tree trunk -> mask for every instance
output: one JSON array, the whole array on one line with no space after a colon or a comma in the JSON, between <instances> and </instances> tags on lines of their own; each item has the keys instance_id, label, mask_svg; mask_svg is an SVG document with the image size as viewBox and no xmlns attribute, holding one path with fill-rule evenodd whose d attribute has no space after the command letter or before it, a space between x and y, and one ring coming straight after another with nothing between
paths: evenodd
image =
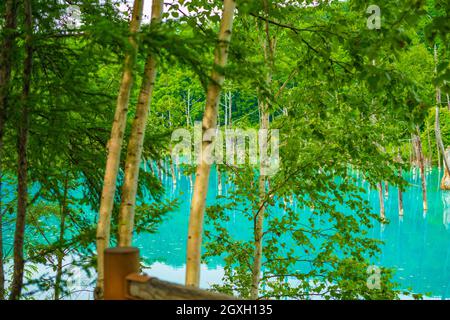
<instances>
[{"instance_id":1,"label":"tree trunk","mask_svg":"<svg viewBox=\"0 0 450 320\"><path fill-rule=\"evenodd\" d=\"M450 112L450 98L449 94L446 94L447 102L448 109Z\"/></svg>"},{"instance_id":2,"label":"tree trunk","mask_svg":"<svg viewBox=\"0 0 450 320\"><path fill-rule=\"evenodd\" d=\"M173 160L170 156L169 158L170 164L170 170L172 179L172 183L175 190L177 182L177 181L174 165Z\"/></svg>"},{"instance_id":3,"label":"tree trunk","mask_svg":"<svg viewBox=\"0 0 450 320\"><path fill-rule=\"evenodd\" d=\"M427 202L427 200L426 179L424 161L424 157L423 154L422 145L420 137L420 130L418 126L416 128L416 133L414 136L414 144L415 150L420 172L422 189L423 203L423 210L425 213L428 209Z\"/></svg>"},{"instance_id":4,"label":"tree trunk","mask_svg":"<svg viewBox=\"0 0 450 320\"><path fill-rule=\"evenodd\" d=\"M449 167L447 167L447 165L444 161L444 175L441 181L441 182L440 186L442 190L450 190L450 174ZM450 148L448 148L445 151L444 156L446 159L450 158Z\"/></svg>"},{"instance_id":5,"label":"tree trunk","mask_svg":"<svg viewBox=\"0 0 450 320\"><path fill-rule=\"evenodd\" d=\"M15 300L20 298L23 285L24 261L23 251L25 224L28 196L27 183L27 150L29 123L29 96L31 83L32 69L32 58L33 54L32 41L32 15L31 0L24 0L24 18L25 40L25 49L26 53L24 62L23 81L23 87L21 99L21 117L19 126L18 145L18 168L17 172L18 182L18 187L17 212L14 239L14 266L13 277L11 287L10 299Z\"/></svg>"},{"instance_id":6,"label":"tree trunk","mask_svg":"<svg viewBox=\"0 0 450 320\"><path fill-rule=\"evenodd\" d=\"M263 236L264 231L263 226L264 222L265 208L264 202L266 197L266 178L263 174L263 170L261 168L259 179L259 199L260 197L259 209L254 216L254 256L252 270L252 284L250 298L254 300L258 298L262 262ZM265 130L269 130L269 124L268 103L265 101L260 104L261 112L261 129ZM260 141L260 155L267 155L267 151L268 144L266 140ZM263 162L259 164L263 167Z\"/></svg>"},{"instance_id":7,"label":"tree trunk","mask_svg":"<svg viewBox=\"0 0 450 320\"><path fill-rule=\"evenodd\" d=\"M228 107L229 109L228 114L229 118L228 123L231 128L232 124L232 93L233 92L229 91L228 96Z\"/></svg>"},{"instance_id":8,"label":"tree trunk","mask_svg":"<svg viewBox=\"0 0 450 320\"><path fill-rule=\"evenodd\" d=\"M384 220L385 220L385 208L384 203L382 183L381 182L377 185L379 196L380 214L381 219Z\"/></svg>"},{"instance_id":9,"label":"tree trunk","mask_svg":"<svg viewBox=\"0 0 450 320\"><path fill-rule=\"evenodd\" d=\"M428 143L428 164L431 169L432 167L432 150L431 143L429 123L427 120L426 122L427 139Z\"/></svg>"},{"instance_id":10,"label":"tree trunk","mask_svg":"<svg viewBox=\"0 0 450 320\"><path fill-rule=\"evenodd\" d=\"M438 149L442 155L444 164L444 175L441 181L441 190L450 190L450 172L448 171L450 167L450 160L444 146L441 134L440 125L440 115L441 93L440 88L436 86L436 98L435 121L435 128L436 140L438 147ZM434 48L435 68L435 73L437 72L438 54L437 50L437 46L435 44Z\"/></svg>"},{"instance_id":11,"label":"tree trunk","mask_svg":"<svg viewBox=\"0 0 450 320\"><path fill-rule=\"evenodd\" d=\"M142 14L143 0L134 0L133 12L130 24L130 33L129 42L131 46L131 50L127 52L125 58L122 78L117 101L113 124L112 123L111 136L108 145L108 153L99 213L96 239L97 245L97 271L98 275L97 282L97 287L95 291L95 295L97 299L103 298L104 268L104 250L109 246L110 232L110 223L114 202L117 176L119 168L121 151L126 123L129 99L131 89L133 81L133 70L136 58L138 45L134 36L139 28Z\"/></svg>"},{"instance_id":12,"label":"tree trunk","mask_svg":"<svg viewBox=\"0 0 450 320\"><path fill-rule=\"evenodd\" d=\"M187 110L186 117L187 127L190 127L191 125L191 116L190 112L191 106L190 107L191 100L190 93L190 89L188 89L187 104Z\"/></svg>"},{"instance_id":13,"label":"tree trunk","mask_svg":"<svg viewBox=\"0 0 450 320\"><path fill-rule=\"evenodd\" d=\"M204 213L211 166L205 161L204 154L209 147L212 141L202 141L202 151L200 155L200 162L197 167L195 183L191 206L188 233L186 273L186 285L198 287L200 278L201 249L202 239ZM234 13L236 6L235 0L224 0L223 10L219 34L219 41L215 51L215 57L214 61L215 67L212 72L211 80L208 86L206 106L203 118L202 129L203 133L207 130L216 128L219 98L224 79L224 75L222 70L226 65L228 57L228 51L231 38Z\"/></svg>"},{"instance_id":14,"label":"tree trunk","mask_svg":"<svg viewBox=\"0 0 450 320\"><path fill-rule=\"evenodd\" d=\"M144 74L141 86L136 113L132 126L127 152L127 156L125 164L125 168L124 181L122 189L122 198L119 219L119 246L124 247L131 247L134 222L136 198L140 166L148 114L155 82L157 69L157 64L156 57L148 54L145 66ZM152 24L160 23L163 7L163 0L153 0L152 5Z\"/></svg>"},{"instance_id":15,"label":"tree trunk","mask_svg":"<svg viewBox=\"0 0 450 320\"><path fill-rule=\"evenodd\" d=\"M7 98L10 86L11 72L13 57L13 50L15 41L17 21L17 0L6 0L5 5L5 23L3 31L4 35L0 50L0 161L2 158L1 154L3 145L4 128L7 116Z\"/></svg>"},{"instance_id":16,"label":"tree trunk","mask_svg":"<svg viewBox=\"0 0 450 320\"><path fill-rule=\"evenodd\" d=\"M68 181L68 176L66 176L64 184L64 192L61 204L60 230L59 239L59 251L57 255L57 264L55 281L54 294L54 300L59 300L61 291L61 283L63 271L63 262L65 254L63 246L64 242L65 224L66 217L67 213Z\"/></svg>"},{"instance_id":17,"label":"tree trunk","mask_svg":"<svg viewBox=\"0 0 450 320\"><path fill-rule=\"evenodd\" d=\"M403 199L403 195L402 191L400 187L398 187L398 202L399 216L401 216L401 218L404 214ZM400 151L400 147L398 150L397 160L400 165L399 169L398 170L398 176L401 180L402 178L402 168L401 164L403 164L403 160Z\"/></svg>"}]
</instances>

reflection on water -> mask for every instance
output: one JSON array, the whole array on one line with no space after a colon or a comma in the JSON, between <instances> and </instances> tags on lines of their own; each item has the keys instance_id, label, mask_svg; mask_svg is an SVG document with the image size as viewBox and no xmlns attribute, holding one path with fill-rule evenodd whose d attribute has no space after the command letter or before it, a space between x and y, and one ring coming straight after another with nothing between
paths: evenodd
<instances>
[{"instance_id":1,"label":"reflection on water","mask_svg":"<svg viewBox=\"0 0 450 320\"><path fill-rule=\"evenodd\" d=\"M404 208L404 216L399 218L397 189L389 186L389 192L385 199L386 218L391 222L386 225L377 224L369 233L371 237L385 241L380 259L374 263L396 269L395 281L399 283L400 288L441 298L450 298L450 191L442 192L439 188L439 173L434 170L427 174L428 196L428 212L424 214L422 208L422 199L419 176L412 174L405 174L405 178L410 182L410 188L403 194ZM175 187L167 175L164 179L168 197L180 197L180 208L169 214L166 221L161 225L157 234L140 234L135 241L135 245L139 247L143 256L149 265L147 273L165 280L184 283L184 266L186 251L186 240L190 200L192 192L192 179L181 176ZM203 266L201 286L206 288L215 283L220 283L223 272L220 258L216 258ZM251 225L240 219L237 212L231 212L232 219L228 223L228 227L238 234L251 236ZM210 205L215 203L219 189L224 196L231 187L222 179L222 187L218 188L216 175L212 173L207 201ZM366 196L375 212L379 210L378 191L361 182L366 191Z\"/></svg>"}]
</instances>

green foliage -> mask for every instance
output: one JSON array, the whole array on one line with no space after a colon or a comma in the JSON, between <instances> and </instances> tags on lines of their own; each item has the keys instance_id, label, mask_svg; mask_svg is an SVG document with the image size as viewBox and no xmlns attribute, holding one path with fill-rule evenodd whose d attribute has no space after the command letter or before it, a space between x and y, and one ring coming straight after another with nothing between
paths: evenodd
<instances>
[{"instance_id":1,"label":"green foliage","mask_svg":"<svg viewBox=\"0 0 450 320\"><path fill-rule=\"evenodd\" d=\"M406 183L396 175L400 164L393 160L400 151L404 163L410 158L410 134L419 126L425 154L435 163L434 120L435 87L440 86L445 97L450 82L448 46L450 0L424 0L376 1L382 12L381 30L367 29L367 4L361 1L332 2L294 1L261 1L239 0L230 52L230 62L224 71L226 79L219 105L219 124L224 127L231 103L231 125L246 128L259 128L258 106L263 101L269 104L271 126L280 130L282 168L269 181L265 196L259 196L257 169L249 166L222 165L219 169L226 180L235 185L232 192L207 209L206 248L205 259L217 256L224 257L224 281L214 289L249 298L255 239L247 239L227 228L231 210L240 210L238 219L245 219L251 231L261 203L265 206L263 265L260 298L307 299L317 295L327 299L397 299L399 292L392 280L392 271L382 267L381 290L370 290L367 286L367 269L380 251L380 243L368 237L368 231L380 219L369 208L355 182L355 171L372 185L385 181L402 187ZM102 187L106 152L124 57L129 45L128 21L130 14L121 1L75 0L69 2L80 7L81 19L75 30L67 27L67 3L36 0L33 4L33 69L30 99L30 129L28 149L30 202L28 209L26 236L27 299L40 292L61 289L60 297L71 296L69 279L74 271L66 267L58 268L62 275L57 284L58 261L68 257L90 277L96 262L95 249L96 216ZM139 182L135 232L154 233L169 212L178 206L177 200L168 200L162 182L148 166L168 161L171 133L175 128L192 126L202 119L206 96L205 91L210 75L223 1L181 0L166 4L163 23L151 26L145 23L136 37L140 47L134 72L135 79L130 98L126 142L134 113L147 54L157 56L159 71L151 103ZM19 9L12 79L8 89L8 115L1 153L2 192L0 210L5 231L12 228L15 216L16 154L24 53L23 12ZM450 111L441 107L441 129L445 146L450 144ZM120 171L111 231L115 236L123 175ZM4 230L5 259L11 259L11 238ZM438 63L434 72L433 45L438 45ZM38 265L51 271L34 278ZM4 25L4 2L0 6L0 26ZM268 41L275 43L273 54L263 45ZM123 148L121 168L127 151Z\"/></svg>"}]
</instances>

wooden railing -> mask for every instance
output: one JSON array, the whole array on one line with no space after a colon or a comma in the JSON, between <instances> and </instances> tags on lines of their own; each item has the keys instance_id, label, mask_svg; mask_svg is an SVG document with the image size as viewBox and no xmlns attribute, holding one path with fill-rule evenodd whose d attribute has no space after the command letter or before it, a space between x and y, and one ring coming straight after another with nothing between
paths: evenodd
<instances>
[{"instance_id":1,"label":"wooden railing","mask_svg":"<svg viewBox=\"0 0 450 320\"><path fill-rule=\"evenodd\" d=\"M105 251L104 296L104 300L227 300L236 299L235 297L217 293L201 289L168 282L146 275L141 275L139 272L140 267L139 260L139 249L130 247L128 248L110 248Z\"/></svg>"}]
</instances>

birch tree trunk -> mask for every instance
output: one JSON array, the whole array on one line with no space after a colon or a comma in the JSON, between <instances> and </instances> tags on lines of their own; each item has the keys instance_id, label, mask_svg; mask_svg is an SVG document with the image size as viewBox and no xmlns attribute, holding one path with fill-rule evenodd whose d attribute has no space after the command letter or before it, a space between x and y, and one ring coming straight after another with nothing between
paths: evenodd
<instances>
[{"instance_id":1,"label":"birch tree trunk","mask_svg":"<svg viewBox=\"0 0 450 320\"><path fill-rule=\"evenodd\" d=\"M252 281L250 294L250 298L254 300L258 299L261 276L261 272L263 253L263 242L265 210L265 203L267 195L266 184L270 184L264 173L264 166L267 166L267 152L269 135L259 135L260 168L259 183L259 209L254 216L254 253L252 269ZM267 88L270 88L272 81L272 76L274 64L274 55L276 38L271 39L269 25L267 19L265 22L265 39L262 44L265 62L268 66L267 77L265 83ZM269 101L267 97L262 97L259 104L260 124L260 129L268 132L270 124L269 121ZM268 2L264 0L264 6L266 14L268 14ZM231 103L230 108L231 111Z\"/></svg>"},{"instance_id":2,"label":"birch tree trunk","mask_svg":"<svg viewBox=\"0 0 450 320\"><path fill-rule=\"evenodd\" d=\"M114 118L112 126L110 139L107 146L108 150L101 201L100 205L96 237L97 247L97 274L98 272L97 287L94 293L97 299L103 298L104 269L104 250L109 246L110 232L110 221L113 208L117 177L120 161L120 156L125 128L128 108L129 98L133 80L133 68L135 63L138 46L134 37L139 28L142 14L143 0L134 0L133 12L130 24L130 33L129 42L131 46L131 50L126 53L121 83L118 96Z\"/></svg>"},{"instance_id":3,"label":"birch tree trunk","mask_svg":"<svg viewBox=\"0 0 450 320\"><path fill-rule=\"evenodd\" d=\"M203 141L200 156L200 160L196 170L196 177L190 212L187 246L186 279L186 285L198 287L200 278L201 251L204 213L211 166L205 160L205 153L213 141ZM206 105L202 123L202 129L203 133L207 130L216 128L217 120L218 106L221 90L224 80L224 75L222 70L226 65L228 57L229 44L231 39L233 21L236 5L235 0L224 0L223 10L218 38L218 44L215 51L214 67L212 73L211 80L208 86Z\"/></svg>"},{"instance_id":4,"label":"birch tree trunk","mask_svg":"<svg viewBox=\"0 0 450 320\"><path fill-rule=\"evenodd\" d=\"M145 68L136 110L136 114L132 124L131 135L130 135L125 166L124 182L122 189L122 198L119 219L119 246L123 247L127 247L131 246L135 212L136 197L141 159L149 108L156 78L157 66L156 56L148 55L146 61ZM153 0L152 5L152 12L151 23L155 24L160 22L163 8L163 0Z\"/></svg>"},{"instance_id":5,"label":"birch tree trunk","mask_svg":"<svg viewBox=\"0 0 450 320\"><path fill-rule=\"evenodd\" d=\"M191 116L190 112L191 106L190 107L191 100L190 93L190 89L188 89L187 104L187 110L186 117L187 127L190 127L191 125Z\"/></svg>"},{"instance_id":6,"label":"birch tree trunk","mask_svg":"<svg viewBox=\"0 0 450 320\"><path fill-rule=\"evenodd\" d=\"M229 91L228 96L228 106L229 110L228 115L229 115L229 119L228 123L231 128L232 124L232 93L233 92Z\"/></svg>"},{"instance_id":7,"label":"birch tree trunk","mask_svg":"<svg viewBox=\"0 0 450 320\"><path fill-rule=\"evenodd\" d=\"M9 90L11 75L11 71L13 56L13 52L17 22L17 0L6 0L5 5L5 17L4 15L5 22L4 29L1 31L5 33L3 39L0 50L0 161L2 158L1 154L3 145L4 128L7 115L7 98Z\"/></svg>"},{"instance_id":8,"label":"birch tree trunk","mask_svg":"<svg viewBox=\"0 0 450 320\"><path fill-rule=\"evenodd\" d=\"M263 251L263 235L264 231L263 226L264 222L265 208L264 202L267 195L266 192L266 178L263 174L262 168L260 169L259 184L259 196L260 200L259 205L259 209L254 216L254 256L252 268L252 284L250 298L254 300L258 298L260 278L261 276L261 271ZM269 130L269 124L268 103L264 101L260 104L261 112L261 130ZM268 142L265 140L259 142L260 144L260 155L267 155ZM259 164L263 167L263 163ZM263 162L262 158L260 162Z\"/></svg>"},{"instance_id":9,"label":"birch tree trunk","mask_svg":"<svg viewBox=\"0 0 450 320\"><path fill-rule=\"evenodd\" d=\"M32 15L31 0L24 0L24 19L25 41L25 55L23 75L23 86L21 98L21 117L19 126L18 145L18 171L17 169L18 184L17 212L14 239L14 268L10 296L10 300L15 300L20 298L23 285L24 261L24 256L23 252L25 224L28 197L27 182L27 150L29 123L29 96L31 84L33 51L32 42Z\"/></svg>"}]
</instances>

